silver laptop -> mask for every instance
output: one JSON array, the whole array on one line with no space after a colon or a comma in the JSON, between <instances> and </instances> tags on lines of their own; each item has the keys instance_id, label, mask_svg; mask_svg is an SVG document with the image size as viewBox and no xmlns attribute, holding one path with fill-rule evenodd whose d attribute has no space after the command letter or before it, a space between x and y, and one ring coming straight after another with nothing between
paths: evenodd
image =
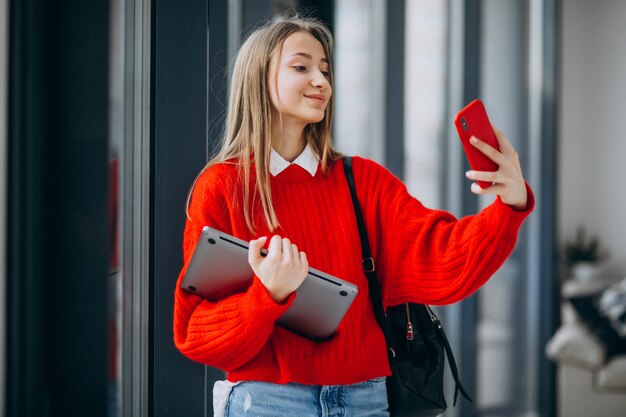
<instances>
[{"instance_id":1,"label":"silver laptop","mask_svg":"<svg viewBox=\"0 0 626 417\"><path fill-rule=\"evenodd\" d=\"M217 301L235 293L245 291L252 282L253 271L248 262L248 242L207 226L203 230L196 247L189 266L181 283L182 289L199 295L211 301ZM358 287L354 284L309 267L308 275L296 292L296 298L290 308L277 320L277 324L305 337L317 341L323 341L331 338L358 293ZM267 253L263 249L262 254Z\"/></svg>"}]
</instances>

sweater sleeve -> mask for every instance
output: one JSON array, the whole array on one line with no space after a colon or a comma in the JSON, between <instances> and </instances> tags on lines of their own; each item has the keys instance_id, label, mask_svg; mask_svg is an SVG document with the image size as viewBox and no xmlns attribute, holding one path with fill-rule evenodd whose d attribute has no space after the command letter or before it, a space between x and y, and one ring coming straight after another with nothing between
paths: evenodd
<instances>
[{"instance_id":1,"label":"sweater sleeve","mask_svg":"<svg viewBox=\"0 0 626 417\"><path fill-rule=\"evenodd\" d=\"M395 305L408 301L419 303L440 305L453 303L473 294L498 270L514 249L521 224L534 208L534 196L527 184L528 202L525 210L517 211L505 204L497 197L493 203L477 214L458 219L446 211L428 209L408 193L406 186L383 167L371 161L355 158L354 167L359 199L365 210L368 233L376 260L386 305Z\"/></svg>"},{"instance_id":2,"label":"sweater sleeve","mask_svg":"<svg viewBox=\"0 0 626 417\"><path fill-rule=\"evenodd\" d=\"M209 226L228 233L232 233L229 219L232 212L232 203L227 199L221 187L224 177L217 172L205 171L199 178L194 187L189 208L189 216L185 225L183 246L184 264L178 278L175 290L174 319L174 339L176 347L186 356L196 361L228 371L238 368L256 356L267 342L273 330L274 323L293 302L294 294L279 305L271 297L257 277L253 277L252 284L245 292L233 295L214 303L180 289L180 283L190 261L197 241L204 226Z\"/></svg>"}]
</instances>

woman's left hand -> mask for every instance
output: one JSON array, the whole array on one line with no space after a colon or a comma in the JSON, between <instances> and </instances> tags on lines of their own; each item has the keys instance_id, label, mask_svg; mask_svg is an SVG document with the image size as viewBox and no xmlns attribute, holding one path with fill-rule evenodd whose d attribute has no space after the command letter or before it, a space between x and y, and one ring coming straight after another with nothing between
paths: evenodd
<instances>
[{"instance_id":1,"label":"woman's left hand","mask_svg":"<svg viewBox=\"0 0 626 417\"><path fill-rule=\"evenodd\" d=\"M479 195L491 194L500 196L503 202L517 210L524 210L527 206L528 195L520 164L519 155L501 131L492 125L500 148L500 152L484 142L473 136L470 140L471 144L482 152L499 166L498 170L494 172L478 171L469 170L466 174L467 178L476 181L484 181L494 184L485 189L481 188L477 183L473 183L471 187L472 192Z\"/></svg>"}]
</instances>

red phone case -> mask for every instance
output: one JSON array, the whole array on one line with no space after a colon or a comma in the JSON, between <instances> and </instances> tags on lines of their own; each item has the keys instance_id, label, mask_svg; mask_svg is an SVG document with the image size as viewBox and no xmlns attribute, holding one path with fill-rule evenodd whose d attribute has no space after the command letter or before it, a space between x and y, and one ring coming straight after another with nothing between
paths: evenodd
<instances>
[{"instance_id":1,"label":"red phone case","mask_svg":"<svg viewBox=\"0 0 626 417\"><path fill-rule=\"evenodd\" d=\"M496 149L500 150L497 139L487 115L484 105L481 100L476 99L456 114L454 121L466 155L469 161L471 168L476 171L496 171L499 166L469 142L471 136L474 136ZM493 184L482 181L477 181L478 185L483 188L487 188Z\"/></svg>"}]
</instances>

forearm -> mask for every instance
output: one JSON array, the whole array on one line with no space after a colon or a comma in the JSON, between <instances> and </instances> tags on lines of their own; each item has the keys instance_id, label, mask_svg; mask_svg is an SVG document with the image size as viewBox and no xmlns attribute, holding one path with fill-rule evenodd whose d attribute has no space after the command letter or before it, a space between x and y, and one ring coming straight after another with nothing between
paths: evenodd
<instances>
[{"instance_id":1,"label":"forearm","mask_svg":"<svg viewBox=\"0 0 626 417\"><path fill-rule=\"evenodd\" d=\"M515 246L520 226L534 206L532 193L529 188L529 201L525 211L519 212L498 200L474 216L468 216L457 220L448 213L440 211L424 211L421 215L413 213L412 219L404 218L397 223L395 232L386 237L386 244L382 247L384 279L389 287L387 302L391 305L410 300L416 302L432 304L449 304L463 299L478 290L501 266L511 254Z\"/></svg>"},{"instance_id":2,"label":"forearm","mask_svg":"<svg viewBox=\"0 0 626 417\"><path fill-rule=\"evenodd\" d=\"M186 357L227 371L238 368L256 356L267 342L273 330L276 319L291 305L294 297L289 297L284 303L278 304L273 301L261 283L255 278L252 285L245 293L237 294L215 303L199 299L196 295L185 294L183 290L177 289L174 317L174 333L176 346Z\"/></svg>"}]
</instances>

